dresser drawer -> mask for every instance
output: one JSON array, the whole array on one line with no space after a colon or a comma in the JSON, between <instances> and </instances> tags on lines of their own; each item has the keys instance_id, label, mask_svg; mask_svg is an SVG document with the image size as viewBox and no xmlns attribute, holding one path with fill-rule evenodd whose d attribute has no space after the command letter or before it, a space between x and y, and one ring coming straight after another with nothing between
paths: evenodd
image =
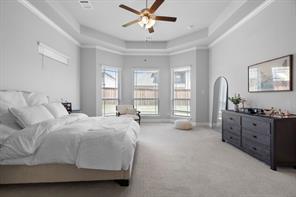
<instances>
[{"instance_id":1,"label":"dresser drawer","mask_svg":"<svg viewBox=\"0 0 296 197\"><path fill-rule=\"evenodd\" d=\"M239 126L241 125L241 116L237 114L224 112L223 115L223 124L229 124Z\"/></svg>"},{"instance_id":2,"label":"dresser drawer","mask_svg":"<svg viewBox=\"0 0 296 197\"><path fill-rule=\"evenodd\" d=\"M234 124L229 124L225 123L227 124L223 124L223 128L224 132L225 130L236 134L240 136L241 134L241 127Z\"/></svg>"},{"instance_id":3,"label":"dresser drawer","mask_svg":"<svg viewBox=\"0 0 296 197\"><path fill-rule=\"evenodd\" d=\"M267 149L262 145L255 143L253 141L246 139L248 138L243 138L242 141L242 146L243 148L246 152L260 160L261 160L267 163L270 163L270 149Z\"/></svg>"},{"instance_id":4,"label":"dresser drawer","mask_svg":"<svg viewBox=\"0 0 296 197\"><path fill-rule=\"evenodd\" d=\"M266 135L264 135L260 134L260 133L245 129L244 127L242 130L242 134L243 138L248 138L248 140L250 140L259 144L265 145L267 149L268 148L270 147L270 136Z\"/></svg>"},{"instance_id":5,"label":"dresser drawer","mask_svg":"<svg viewBox=\"0 0 296 197\"><path fill-rule=\"evenodd\" d=\"M262 119L259 120L255 118L243 117L242 118L242 127L248 130L255 131L260 134L266 135L270 135L270 123L266 121L262 121Z\"/></svg>"},{"instance_id":6,"label":"dresser drawer","mask_svg":"<svg viewBox=\"0 0 296 197\"><path fill-rule=\"evenodd\" d=\"M230 132L226 131L225 130L223 134L224 136L224 140L233 145L239 147L241 146L241 140L240 136Z\"/></svg>"}]
</instances>

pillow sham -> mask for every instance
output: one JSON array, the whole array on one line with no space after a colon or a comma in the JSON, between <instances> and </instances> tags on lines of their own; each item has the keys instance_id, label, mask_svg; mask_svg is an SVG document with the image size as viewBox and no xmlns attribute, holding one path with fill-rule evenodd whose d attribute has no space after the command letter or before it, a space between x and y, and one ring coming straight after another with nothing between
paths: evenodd
<instances>
[{"instance_id":1,"label":"pillow sham","mask_svg":"<svg viewBox=\"0 0 296 197\"><path fill-rule=\"evenodd\" d=\"M41 93L37 93L33 92L31 93L23 93L23 95L28 105L31 106L40 105L49 103L49 100L47 96Z\"/></svg>"},{"instance_id":2,"label":"pillow sham","mask_svg":"<svg viewBox=\"0 0 296 197\"><path fill-rule=\"evenodd\" d=\"M54 119L53 115L49 112L45 106L41 105L37 106L28 107L16 108L9 108L9 112L13 115L22 128L25 128L32 125L48 120Z\"/></svg>"},{"instance_id":3,"label":"pillow sham","mask_svg":"<svg viewBox=\"0 0 296 197\"><path fill-rule=\"evenodd\" d=\"M11 107L23 107L27 106L27 103L21 92L13 91L12 92L6 91L0 91L0 114L7 113L8 113L8 108Z\"/></svg>"},{"instance_id":4,"label":"pillow sham","mask_svg":"<svg viewBox=\"0 0 296 197\"><path fill-rule=\"evenodd\" d=\"M16 106L27 106L27 104L24 97L23 96L22 92L12 91L11 92L7 91L0 91L0 101L2 101L2 102Z\"/></svg>"},{"instance_id":5,"label":"pillow sham","mask_svg":"<svg viewBox=\"0 0 296 197\"><path fill-rule=\"evenodd\" d=\"M21 128L17 123L15 120L15 118L9 113L8 109L11 107L23 107L27 106L27 104L21 92L14 91L8 92L10 91L0 91L0 123L5 125L8 127L18 130L22 129Z\"/></svg>"},{"instance_id":6,"label":"pillow sham","mask_svg":"<svg viewBox=\"0 0 296 197\"><path fill-rule=\"evenodd\" d=\"M55 118L59 118L69 114L65 107L60 103L50 103L48 104L43 105L48 109L48 110Z\"/></svg>"}]
</instances>

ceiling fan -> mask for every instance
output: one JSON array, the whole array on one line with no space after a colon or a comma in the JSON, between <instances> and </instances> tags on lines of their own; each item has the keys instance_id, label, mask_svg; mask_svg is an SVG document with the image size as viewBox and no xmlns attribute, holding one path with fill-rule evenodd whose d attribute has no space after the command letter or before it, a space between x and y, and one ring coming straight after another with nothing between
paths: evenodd
<instances>
[{"instance_id":1,"label":"ceiling fan","mask_svg":"<svg viewBox=\"0 0 296 197\"><path fill-rule=\"evenodd\" d=\"M160 6L164 1L165 0L156 0L150 8L148 8L148 4L147 0L146 1L146 8L140 11L138 11L134 9L122 4L118 6L120 7L136 14L139 15L139 18L135 20L129 22L121 26L126 27L127 27L133 24L138 23L140 26L146 28L144 29L148 29L149 33L153 33L154 31L153 25L155 24L156 20L159 21L176 22L177 18L175 17L161 16L157 16L154 14L155 12Z\"/></svg>"}]
</instances>

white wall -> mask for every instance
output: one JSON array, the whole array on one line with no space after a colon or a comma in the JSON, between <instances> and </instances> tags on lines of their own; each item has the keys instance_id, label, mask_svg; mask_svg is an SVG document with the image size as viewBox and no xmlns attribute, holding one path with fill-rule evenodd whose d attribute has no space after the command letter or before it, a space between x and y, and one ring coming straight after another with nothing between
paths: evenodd
<instances>
[{"instance_id":1,"label":"white wall","mask_svg":"<svg viewBox=\"0 0 296 197\"><path fill-rule=\"evenodd\" d=\"M247 79L248 66L262 61L296 53L296 0L284 0L286 1L277 0L256 16L248 21L215 45L210 50L210 98L212 98L212 91L215 80L220 76L224 76L228 79L229 85L229 94L232 95L239 92L243 97L247 98L249 106L266 108L273 107L284 109L287 109L296 114L296 106L295 102L296 98L296 92L258 93L248 93L248 77ZM295 76L295 68L294 71L294 87L296 87Z\"/></svg>"},{"instance_id":2,"label":"white wall","mask_svg":"<svg viewBox=\"0 0 296 197\"><path fill-rule=\"evenodd\" d=\"M91 116L98 116L102 115L101 102L101 71L102 65L122 67L123 63L122 56L93 48L81 48L81 111Z\"/></svg>"},{"instance_id":3,"label":"white wall","mask_svg":"<svg viewBox=\"0 0 296 197\"><path fill-rule=\"evenodd\" d=\"M208 49L199 49L195 52L197 52L196 57L197 58L196 63L196 122L201 123L208 123L209 121L209 53Z\"/></svg>"},{"instance_id":4,"label":"white wall","mask_svg":"<svg viewBox=\"0 0 296 197\"><path fill-rule=\"evenodd\" d=\"M88 114L90 116L96 116L96 104L97 106L96 97L96 49L85 48L81 48L80 57L80 63L81 67L80 74L80 81L81 93L80 97L81 103L81 112Z\"/></svg>"},{"instance_id":5,"label":"white wall","mask_svg":"<svg viewBox=\"0 0 296 197\"><path fill-rule=\"evenodd\" d=\"M136 68L147 68L158 69L160 77L159 88L159 114L161 119L168 119L170 115L170 81L169 60L169 56L124 56L124 66L122 74L122 103L127 103L133 104L133 70ZM148 60L145 63L144 59ZM148 116L144 118L149 118Z\"/></svg>"},{"instance_id":6,"label":"white wall","mask_svg":"<svg viewBox=\"0 0 296 197\"><path fill-rule=\"evenodd\" d=\"M26 8L15 0L8 1L0 1L0 34L1 41L0 45L1 49L0 64L0 89L13 89L43 92L55 100L59 100L64 97L73 103L73 109L80 109L80 88L79 61L80 63L79 47L63 36L50 26L34 15ZM65 65L42 56L38 54L37 47L37 41L40 41L70 57L70 65Z\"/></svg>"},{"instance_id":7,"label":"white wall","mask_svg":"<svg viewBox=\"0 0 296 197\"><path fill-rule=\"evenodd\" d=\"M190 66L191 68L191 117L193 121L196 121L196 86L197 80L196 75L197 71L196 67L197 63L196 60L197 60L196 56L197 56L196 50L191 50L191 51L175 55L170 56L170 65L172 68L175 67L179 67Z\"/></svg>"},{"instance_id":8,"label":"white wall","mask_svg":"<svg viewBox=\"0 0 296 197\"><path fill-rule=\"evenodd\" d=\"M208 121L208 73L208 50L195 50L180 54L171 56L123 56L96 49L86 48L81 48L81 106L82 112L92 116L101 115L101 65L114 66L121 67L121 98L120 102L123 104L133 104L133 71L137 68L145 68L158 69L160 74L159 95L159 116L147 116L143 118L145 119L153 118L152 119L166 120L170 118L171 112L170 106L171 104L171 66L192 66L192 119L194 122L207 123Z\"/></svg>"},{"instance_id":9,"label":"white wall","mask_svg":"<svg viewBox=\"0 0 296 197\"><path fill-rule=\"evenodd\" d=\"M209 117L208 111L209 101L208 103L209 97L209 86L208 82L209 70L209 63L208 61L209 57L209 53L207 49L198 49L179 54L170 56L170 63L171 67L178 67L191 66L192 77L191 82L192 80L192 91L191 112L192 120L198 123L208 123Z\"/></svg>"},{"instance_id":10,"label":"white wall","mask_svg":"<svg viewBox=\"0 0 296 197\"><path fill-rule=\"evenodd\" d=\"M98 73L97 76L96 81L97 87L96 91L97 91L96 95L98 96L96 97L97 103L97 115L102 115L101 93L101 88L102 74L101 76L102 69L102 65L104 65L116 67L122 67L123 63L123 57L120 55L96 49L96 63L97 69L96 73ZM122 79L124 79L123 76L122 74ZM124 91L124 89L121 90Z\"/></svg>"}]
</instances>

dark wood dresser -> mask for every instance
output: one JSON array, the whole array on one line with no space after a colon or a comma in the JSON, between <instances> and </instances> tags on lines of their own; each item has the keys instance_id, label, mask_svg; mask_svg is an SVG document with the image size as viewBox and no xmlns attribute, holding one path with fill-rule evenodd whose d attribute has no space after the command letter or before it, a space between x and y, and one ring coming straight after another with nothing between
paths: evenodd
<instances>
[{"instance_id":1,"label":"dark wood dresser","mask_svg":"<svg viewBox=\"0 0 296 197\"><path fill-rule=\"evenodd\" d=\"M295 169L296 163L296 117L278 118L260 115L252 115L245 113L230 111L223 111L222 116L222 141L227 142L244 151L254 157L264 162L270 166L272 170L276 170L278 166L293 166Z\"/></svg>"}]
</instances>

